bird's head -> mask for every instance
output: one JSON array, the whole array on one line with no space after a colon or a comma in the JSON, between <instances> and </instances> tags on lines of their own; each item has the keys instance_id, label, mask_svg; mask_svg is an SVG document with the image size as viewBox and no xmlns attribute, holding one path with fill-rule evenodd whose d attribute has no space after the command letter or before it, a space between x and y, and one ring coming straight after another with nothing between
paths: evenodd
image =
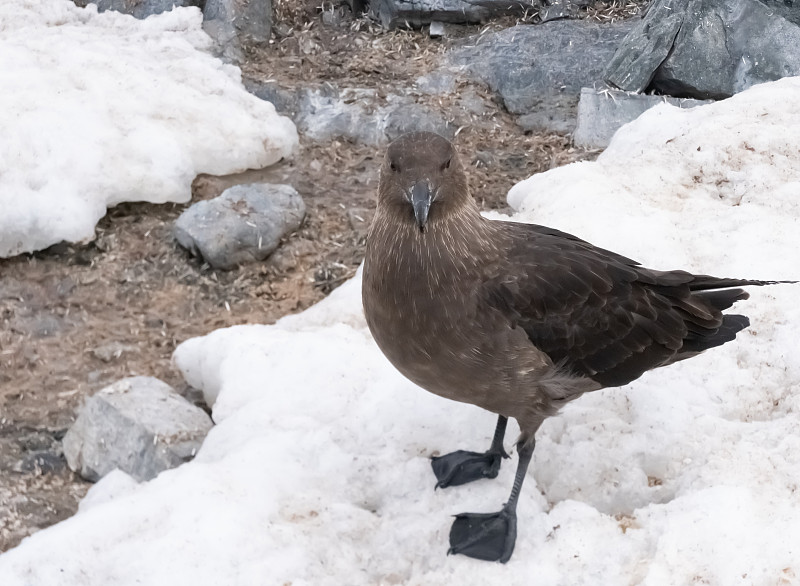
<instances>
[{"instance_id":1,"label":"bird's head","mask_svg":"<svg viewBox=\"0 0 800 586\"><path fill-rule=\"evenodd\" d=\"M415 132L401 136L389 145L381 171L378 199L378 205L394 211L404 220L415 224L420 231L425 231L426 226L467 205L472 204L464 172L454 147L447 139L431 132Z\"/></svg>"}]
</instances>

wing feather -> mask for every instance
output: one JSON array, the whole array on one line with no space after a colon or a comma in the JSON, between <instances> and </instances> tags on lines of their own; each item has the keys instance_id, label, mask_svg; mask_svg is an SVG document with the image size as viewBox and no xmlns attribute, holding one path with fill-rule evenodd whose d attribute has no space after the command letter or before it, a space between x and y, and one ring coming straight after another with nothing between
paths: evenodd
<instances>
[{"instance_id":1,"label":"wing feather","mask_svg":"<svg viewBox=\"0 0 800 586\"><path fill-rule=\"evenodd\" d=\"M667 364L732 339L736 332L747 325L746 319L723 319L722 310L748 295L744 291L730 288L747 284L763 284L767 282L723 279L680 271L656 271L643 268L636 262L623 256L594 246L571 235L547 227L509 222L511 249L503 265L484 284L484 299L508 318L515 327L521 327L534 345L549 356L552 361L575 374L586 376L606 386L619 386L634 380L650 369Z\"/></svg>"}]
</instances>

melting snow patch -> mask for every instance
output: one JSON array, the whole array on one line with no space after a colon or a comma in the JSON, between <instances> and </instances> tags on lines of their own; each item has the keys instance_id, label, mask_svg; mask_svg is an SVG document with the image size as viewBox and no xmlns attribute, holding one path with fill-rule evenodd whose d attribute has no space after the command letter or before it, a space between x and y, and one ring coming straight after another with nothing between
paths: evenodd
<instances>
[{"instance_id":1,"label":"melting snow patch","mask_svg":"<svg viewBox=\"0 0 800 586\"><path fill-rule=\"evenodd\" d=\"M201 29L202 15L196 8L178 9L142 20L111 11L99 15L93 4L83 10L67 0L17 0L0 3L0 210L0 257L41 249L60 241L84 241L93 238L95 224L109 207L125 201L188 202L191 182L198 173L224 174L267 166L293 153L298 140L291 120L277 115L272 105L245 92L238 69L223 63L206 52L212 42Z\"/></svg>"}]
</instances>

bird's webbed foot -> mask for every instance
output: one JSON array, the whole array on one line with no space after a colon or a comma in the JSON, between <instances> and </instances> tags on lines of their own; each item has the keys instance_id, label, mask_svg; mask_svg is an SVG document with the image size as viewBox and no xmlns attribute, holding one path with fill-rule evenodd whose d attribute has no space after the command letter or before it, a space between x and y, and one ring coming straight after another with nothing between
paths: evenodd
<instances>
[{"instance_id":1,"label":"bird's webbed foot","mask_svg":"<svg viewBox=\"0 0 800 586\"><path fill-rule=\"evenodd\" d=\"M460 554L477 559L505 563L510 559L515 545L517 529L517 519L515 510L505 505L500 512L484 514L474 513L464 513L457 515L450 532L450 548L447 554Z\"/></svg>"},{"instance_id":2,"label":"bird's webbed foot","mask_svg":"<svg viewBox=\"0 0 800 586\"><path fill-rule=\"evenodd\" d=\"M437 480L436 488L443 488L460 485L484 478L494 478L498 475L502 458L509 458L503 449L498 451L492 450L482 453L460 450L438 457L431 457L431 464Z\"/></svg>"}]
</instances>

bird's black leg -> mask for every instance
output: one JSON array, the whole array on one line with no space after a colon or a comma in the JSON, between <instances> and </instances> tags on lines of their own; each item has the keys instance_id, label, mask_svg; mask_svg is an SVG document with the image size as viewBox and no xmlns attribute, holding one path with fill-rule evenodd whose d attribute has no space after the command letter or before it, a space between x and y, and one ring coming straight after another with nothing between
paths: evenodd
<instances>
[{"instance_id":1,"label":"bird's black leg","mask_svg":"<svg viewBox=\"0 0 800 586\"><path fill-rule=\"evenodd\" d=\"M511 494L508 501L499 512L486 514L474 513L465 513L457 515L450 532L450 548L447 553L456 553L483 560L505 563L509 560L513 552L516 539L517 522L516 509L521 488L533 453L535 443L532 435L527 442L518 444L519 462Z\"/></svg>"},{"instance_id":2,"label":"bird's black leg","mask_svg":"<svg viewBox=\"0 0 800 586\"><path fill-rule=\"evenodd\" d=\"M456 486L484 478L495 478L500 468L502 458L509 458L503 447L503 443L508 419L504 416L499 415L493 440L489 450L483 453L472 452L460 450L438 457L433 457L431 464L437 479L436 488L445 488L451 486Z\"/></svg>"}]
</instances>

